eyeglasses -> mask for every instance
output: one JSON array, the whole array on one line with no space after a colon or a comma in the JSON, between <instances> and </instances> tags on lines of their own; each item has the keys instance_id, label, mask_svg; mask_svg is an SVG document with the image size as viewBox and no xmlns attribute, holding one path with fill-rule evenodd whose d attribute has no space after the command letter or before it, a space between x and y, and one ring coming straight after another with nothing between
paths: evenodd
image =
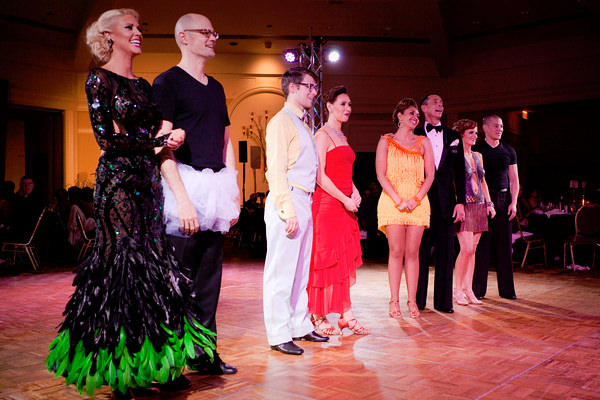
<instances>
[{"instance_id":1,"label":"eyeglasses","mask_svg":"<svg viewBox=\"0 0 600 400\"><path fill-rule=\"evenodd\" d=\"M318 92L319 88L318 84L316 84L300 82L298 85L302 85L308 88L309 92L310 91L314 90Z\"/></svg>"},{"instance_id":2,"label":"eyeglasses","mask_svg":"<svg viewBox=\"0 0 600 400\"><path fill-rule=\"evenodd\" d=\"M219 39L219 35L220 36L217 32L212 31L208 29L185 29L184 32L194 32L203 34L207 39L211 37L209 36L214 36L215 40Z\"/></svg>"}]
</instances>

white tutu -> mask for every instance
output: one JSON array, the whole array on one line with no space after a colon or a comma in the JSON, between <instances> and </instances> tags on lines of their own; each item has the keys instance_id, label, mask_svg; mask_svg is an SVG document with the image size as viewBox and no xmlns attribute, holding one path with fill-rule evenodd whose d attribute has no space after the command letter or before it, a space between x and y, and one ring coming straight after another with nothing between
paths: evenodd
<instances>
[{"instance_id":1,"label":"white tutu","mask_svg":"<svg viewBox=\"0 0 600 400\"><path fill-rule=\"evenodd\" d=\"M225 234L229 231L232 221L239 217L240 207L239 190L237 182L237 169L225 168L216 173L209 168L199 171L186 164L177 163L180 176L185 187L189 198L196 210L199 221L199 230L208 230ZM180 222L175 198L166 181L162 178L162 184L164 196L164 216L167 235L186 236L180 230Z\"/></svg>"}]
</instances>

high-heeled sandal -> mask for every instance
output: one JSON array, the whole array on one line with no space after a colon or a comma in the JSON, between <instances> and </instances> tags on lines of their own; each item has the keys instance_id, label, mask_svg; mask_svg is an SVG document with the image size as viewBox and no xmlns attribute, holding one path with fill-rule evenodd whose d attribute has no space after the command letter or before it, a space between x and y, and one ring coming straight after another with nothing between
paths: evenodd
<instances>
[{"instance_id":1,"label":"high-heeled sandal","mask_svg":"<svg viewBox=\"0 0 600 400\"><path fill-rule=\"evenodd\" d=\"M311 317L311 321L315 327L319 329L322 333L329 336L336 335L340 335L340 331L339 331L332 325L330 323L325 316L317 316L313 314Z\"/></svg>"},{"instance_id":2,"label":"high-heeled sandal","mask_svg":"<svg viewBox=\"0 0 600 400\"><path fill-rule=\"evenodd\" d=\"M353 318L349 320L345 320L341 316L338 321L338 325L340 329L340 335L343 335L343 329L346 328L350 329L354 334L361 335L369 335L370 331L359 324L357 320ZM354 322L350 327L350 322L354 321Z\"/></svg>"},{"instance_id":3,"label":"high-heeled sandal","mask_svg":"<svg viewBox=\"0 0 600 400\"><path fill-rule=\"evenodd\" d=\"M402 317L402 316L399 305L399 301L391 300L389 303L389 316L393 318L398 318ZM394 304L396 304L395 308L391 306Z\"/></svg>"},{"instance_id":4,"label":"high-heeled sandal","mask_svg":"<svg viewBox=\"0 0 600 400\"><path fill-rule=\"evenodd\" d=\"M472 304L479 305L483 304L483 302L477 298L474 294L472 290L471 290L464 291L464 292L467 298Z\"/></svg>"},{"instance_id":5,"label":"high-heeled sandal","mask_svg":"<svg viewBox=\"0 0 600 400\"><path fill-rule=\"evenodd\" d=\"M469 303L466 296L465 295L461 290L460 292L456 292L453 294L456 304L464 306L467 306Z\"/></svg>"},{"instance_id":6,"label":"high-heeled sandal","mask_svg":"<svg viewBox=\"0 0 600 400\"><path fill-rule=\"evenodd\" d=\"M420 316L420 312L415 301L409 300L408 299L407 304L409 310L409 314L411 318L419 318Z\"/></svg>"}]
</instances>

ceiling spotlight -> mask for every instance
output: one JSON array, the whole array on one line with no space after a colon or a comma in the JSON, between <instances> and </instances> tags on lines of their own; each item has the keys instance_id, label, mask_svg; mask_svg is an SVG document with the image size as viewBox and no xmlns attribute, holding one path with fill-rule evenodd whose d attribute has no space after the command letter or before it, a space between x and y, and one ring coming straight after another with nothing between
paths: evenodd
<instances>
[{"instance_id":1,"label":"ceiling spotlight","mask_svg":"<svg viewBox=\"0 0 600 400\"><path fill-rule=\"evenodd\" d=\"M299 58L299 51L296 49L285 49L282 53L283 56L286 62L291 63L289 64L298 62Z\"/></svg>"},{"instance_id":2,"label":"ceiling spotlight","mask_svg":"<svg viewBox=\"0 0 600 400\"><path fill-rule=\"evenodd\" d=\"M331 49L327 55L327 60L330 62L335 63L339 61L341 57L339 50L335 49Z\"/></svg>"}]
</instances>

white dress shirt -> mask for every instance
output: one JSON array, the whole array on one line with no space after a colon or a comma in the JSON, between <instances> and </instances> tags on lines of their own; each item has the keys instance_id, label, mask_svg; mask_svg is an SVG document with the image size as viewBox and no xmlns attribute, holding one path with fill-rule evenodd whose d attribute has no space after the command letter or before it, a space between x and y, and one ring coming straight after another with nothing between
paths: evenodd
<instances>
[{"instance_id":1,"label":"white dress shirt","mask_svg":"<svg viewBox=\"0 0 600 400\"><path fill-rule=\"evenodd\" d=\"M431 143L433 151L435 167L437 171L439 167L443 150L443 131L438 132L434 129L432 130L428 130L429 126L434 126L426 121L425 126L426 136L428 137ZM435 126L441 126L441 123L439 123Z\"/></svg>"}]
</instances>

